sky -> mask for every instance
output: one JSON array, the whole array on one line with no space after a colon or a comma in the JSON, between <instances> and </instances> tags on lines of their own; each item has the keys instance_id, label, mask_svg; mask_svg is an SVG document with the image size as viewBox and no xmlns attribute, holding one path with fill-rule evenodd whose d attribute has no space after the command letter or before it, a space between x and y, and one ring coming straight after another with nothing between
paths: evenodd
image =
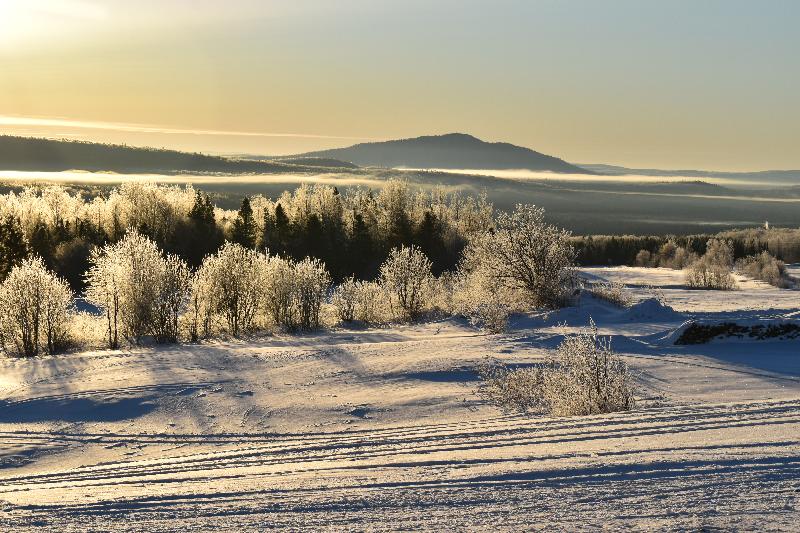
<instances>
[{"instance_id":1,"label":"sky","mask_svg":"<svg viewBox=\"0 0 800 533\"><path fill-rule=\"evenodd\" d=\"M221 153L287 154L370 141L452 132L469 133L485 140L512 142L577 163L604 163L646 168L742 170L800 169L800 2L789 0L247 0L0 0L0 133L71 138Z\"/></svg>"}]
</instances>

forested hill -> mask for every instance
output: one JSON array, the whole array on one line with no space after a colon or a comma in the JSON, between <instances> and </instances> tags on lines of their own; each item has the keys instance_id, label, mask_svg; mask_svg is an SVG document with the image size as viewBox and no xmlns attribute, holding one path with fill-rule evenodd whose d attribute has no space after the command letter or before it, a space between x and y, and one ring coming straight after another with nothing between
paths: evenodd
<instances>
[{"instance_id":1,"label":"forested hill","mask_svg":"<svg viewBox=\"0 0 800 533\"><path fill-rule=\"evenodd\" d=\"M360 166L456 169L524 169L564 173L595 174L593 172L568 163L558 158L540 153L527 148L501 142L487 142L466 134L452 133L447 135L429 136L382 142L363 143L344 148L312 152L301 154L297 157L310 157L331 158L344 161L348 161Z\"/></svg>"},{"instance_id":2,"label":"forested hill","mask_svg":"<svg viewBox=\"0 0 800 533\"><path fill-rule=\"evenodd\" d=\"M169 150L63 140L56 140L10 136L0 136L0 170L41 171L62 171L69 170L108 171L122 173L173 173L182 172L247 173L269 173L299 171L312 168L313 160L306 159L300 164L285 162L238 159Z\"/></svg>"}]
</instances>

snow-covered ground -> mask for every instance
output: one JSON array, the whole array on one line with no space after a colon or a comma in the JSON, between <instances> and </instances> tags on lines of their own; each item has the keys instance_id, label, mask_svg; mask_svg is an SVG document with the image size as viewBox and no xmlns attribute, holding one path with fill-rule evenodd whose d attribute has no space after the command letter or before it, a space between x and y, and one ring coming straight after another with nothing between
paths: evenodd
<instances>
[{"instance_id":1,"label":"snow-covered ground","mask_svg":"<svg viewBox=\"0 0 800 533\"><path fill-rule=\"evenodd\" d=\"M456 320L413 326L252 339L248 341L0 361L0 530L38 528L62 531L111 530L117 531L260 530L270 527L355 530L596 529L698 530L719 528L795 531L800 519L800 340L721 342L691 346L673 346L674 333L687 320L789 320L800 311L800 293L744 280L736 293L683 290L681 273L662 269L584 268L584 276L624 281L640 301L658 291L673 310L648 302L623 311L584 295L579 306L544 315L517 317L506 335L485 335ZM564 333L586 324L590 315L635 371L640 386L636 411L600 416L552 419L500 412L477 397L475 366L488 356L518 365L533 363L558 344Z\"/></svg>"}]
</instances>

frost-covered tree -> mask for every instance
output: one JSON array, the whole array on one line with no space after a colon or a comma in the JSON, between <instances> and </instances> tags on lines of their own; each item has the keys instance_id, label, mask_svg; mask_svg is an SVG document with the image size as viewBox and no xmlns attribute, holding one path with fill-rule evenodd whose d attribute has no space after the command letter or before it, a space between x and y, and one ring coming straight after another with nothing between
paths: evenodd
<instances>
[{"instance_id":1,"label":"frost-covered tree","mask_svg":"<svg viewBox=\"0 0 800 533\"><path fill-rule=\"evenodd\" d=\"M195 277L193 301L202 296L208 300L204 302L211 314L215 314L223 318L230 333L235 336L253 329L258 315L259 306L263 296L263 283L266 271L266 260L262 254L235 243L226 243L218 252L205 258Z\"/></svg>"},{"instance_id":2,"label":"frost-covered tree","mask_svg":"<svg viewBox=\"0 0 800 533\"><path fill-rule=\"evenodd\" d=\"M24 356L35 356L43 352L51 355L65 346L68 320L73 310L73 294L66 282L49 271L40 257L32 257L15 266L0 286L0 345Z\"/></svg>"},{"instance_id":3,"label":"frost-covered tree","mask_svg":"<svg viewBox=\"0 0 800 533\"><path fill-rule=\"evenodd\" d=\"M302 261L296 262L289 259L274 256L267 259L263 282L263 300L264 308L274 325L291 330L300 329L314 329L320 326L320 310L331 284L330 276L321 260L307 258Z\"/></svg>"},{"instance_id":4,"label":"frost-covered tree","mask_svg":"<svg viewBox=\"0 0 800 533\"><path fill-rule=\"evenodd\" d=\"M151 332L157 342L166 343L173 343L178 342L180 329L179 320L182 314L187 310L190 299L192 278L186 262L174 255L168 255L163 260L159 274L157 297L153 305L152 316L150 327Z\"/></svg>"},{"instance_id":5,"label":"frost-covered tree","mask_svg":"<svg viewBox=\"0 0 800 533\"><path fill-rule=\"evenodd\" d=\"M87 301L98 307L106 315L107 343L110 349L115 349L119 347L119 326L122 303L122 288L124 281L124 270L121 259L115 254L110 246L93 249L90 258L91 267L85 275L87 286L85 294Z\"/></svg>"},{"instance_id":6,"label":"frost-covered tree","mask_svg":"<svg viewBox=\"0 0 800 533\"><path fill-rule=\"evenodd\" d=\"M685 274L687 287L721 290L732 290L736 288L736 282L732 275L734 263L733 247L731 243L722 239L710 239L707 243L705 255L690 265Z\"/></svg>"},{"instance_id":7,"label":"frost-covered tree","mask_svg":"<svg viewBox=\"0 0 800 533\"><path fill-rule=\"evenodd\" d=\"M296 287L296 279L293 260L271 255L267 260L266 267L262 283L262 291L264 307L273 324L280 327L293 328L297 322L296 309L294 302Z\"/></svg>"},{"instance_id":8,"label":"frost-covered tree","mask_svg":"<svg viewBox=\"0 0 800 533\"><path fill-rule=\"evenodd\" d=\"M356 318L356 312L358 301L358 283L352 276L346 279L335 288L331 297L331 302L336 310L337 318L343 322L353 322Z\"/></svg>"},{"instance_id":9,"label":"frost-covered tree","mask_svg":"<svg viewBox=\"0 0 800 533\"><path fill-rule=\"evenodd\" d=\"M118 347L120 333L131 342L139 344L144 336L151 335L159 342L176 342L178 337L177 317L185 310L189 295L189 281L188 268L184 261L174 256L165 257L154 241L134 231L129 233L120 241L94 250L91 257L92 265L87 274L87 299L106 313L108 346L114 348Z\"/></svg>"},{"instance_id":10,"label":"frost-covered tree","mask_svg":"<svg viewBox=\"0 0 800 533\"><path fill-rule=\"evenodd\" d=\"M306 258L294 265L295 284L295 304L297 308L297 327L306 330L315 329L320 326L320 316L321 308L331 284L331 278L323 263L317 259Z\"/></svg>"},{"instance_id":11,"label":"frost-covered tree","mask_svg":"<svg viewBox=\"0 0 800 533\"><path fill-rule=\"evenodd\" d=\"M431 286L434 279L431 272L431 261L415 246L402 246L391 251L389 256L380 268L380 283L389 295L391 304L395 314L399 318L409 320L415 320L419 318L427 304L426 300L430 295Z\"/></svg>"},{"instance_id":12,"label":"frost-covered tree","mask_svg":"<svg viewBox=\"0 0 800 533\"><path fill-rule=\"evenodd\" d=\"M741 259L736 262L736 267L739 272L754 279L758 279L776 287L783 288L789 288L794 285L794 281L788 272L785 263L777 259L767 251L764 251L759 254L748 256Z\"/></svg>"},{"instance_id":13,"label":"frost-covered tree","mask_svg":"<svg viewBox=\"0 0 800 533\"><path fill-rule=\"evenodd\" d=\"M520 204L513 213L502 213L498 216L494 231L485 233L474 240L465 251L465 266L486 269L488 277L493 282L522 293L531 306L552 308L562 305L566 290L574 278L573 265L575 254L570 242L570 233L544 221L544 209Z\"/></svg>"}]
</instances>

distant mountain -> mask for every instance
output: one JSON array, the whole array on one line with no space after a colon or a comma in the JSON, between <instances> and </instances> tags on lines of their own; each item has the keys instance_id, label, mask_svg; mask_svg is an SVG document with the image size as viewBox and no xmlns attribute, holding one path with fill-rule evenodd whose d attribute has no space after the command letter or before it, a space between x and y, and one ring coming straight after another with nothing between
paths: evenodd
<instances>
[{"instance_id":1,"label":"distant mountain","mask_svg":"<svg viewBox=\"0 0 800 533\"><path fill-rule=\"evenodd\" d=\"M69 170L108 171L120 173L176 173L180 172L243 173L270 173L306 170L306 166L280 161L256 161L161 149L143 148L106 144L9 136L0 136L0 170L41 171L62 171Z\"/></svg>"},{"instance_id":2,"label":"distant mountain","mask_svg":"<svg viewBox=\"0 0 800 533\"><path fill-rule=\"evenodd\" d=\"M522 169L568 173L593 174L593 172L568 163L558 158L539 153L531 149L500 142L486 142L467 134L452 133L438 136L425 136L409 139L357 144L346 148L324 150L300 154L296 157L310 157L329 158L351 162L360 166L456 169L496 170Z\"/></svg>"},{"instance_id":3,"label":"distant mountain","mask_svg":"<svg viewBox=\"0 0 800 533\"><path fill-rule=\"evenodd\" d=\"M744 172L707 171L699 170L671 170L631 168L602 164L581 164L582 167L601 175L636 175L660 177L684 177L707 178L725 178L741 180L749 180L766 182L771 181L785 183L800 183L800 170L775 170Z\"/></svg>"}]
</instances>

